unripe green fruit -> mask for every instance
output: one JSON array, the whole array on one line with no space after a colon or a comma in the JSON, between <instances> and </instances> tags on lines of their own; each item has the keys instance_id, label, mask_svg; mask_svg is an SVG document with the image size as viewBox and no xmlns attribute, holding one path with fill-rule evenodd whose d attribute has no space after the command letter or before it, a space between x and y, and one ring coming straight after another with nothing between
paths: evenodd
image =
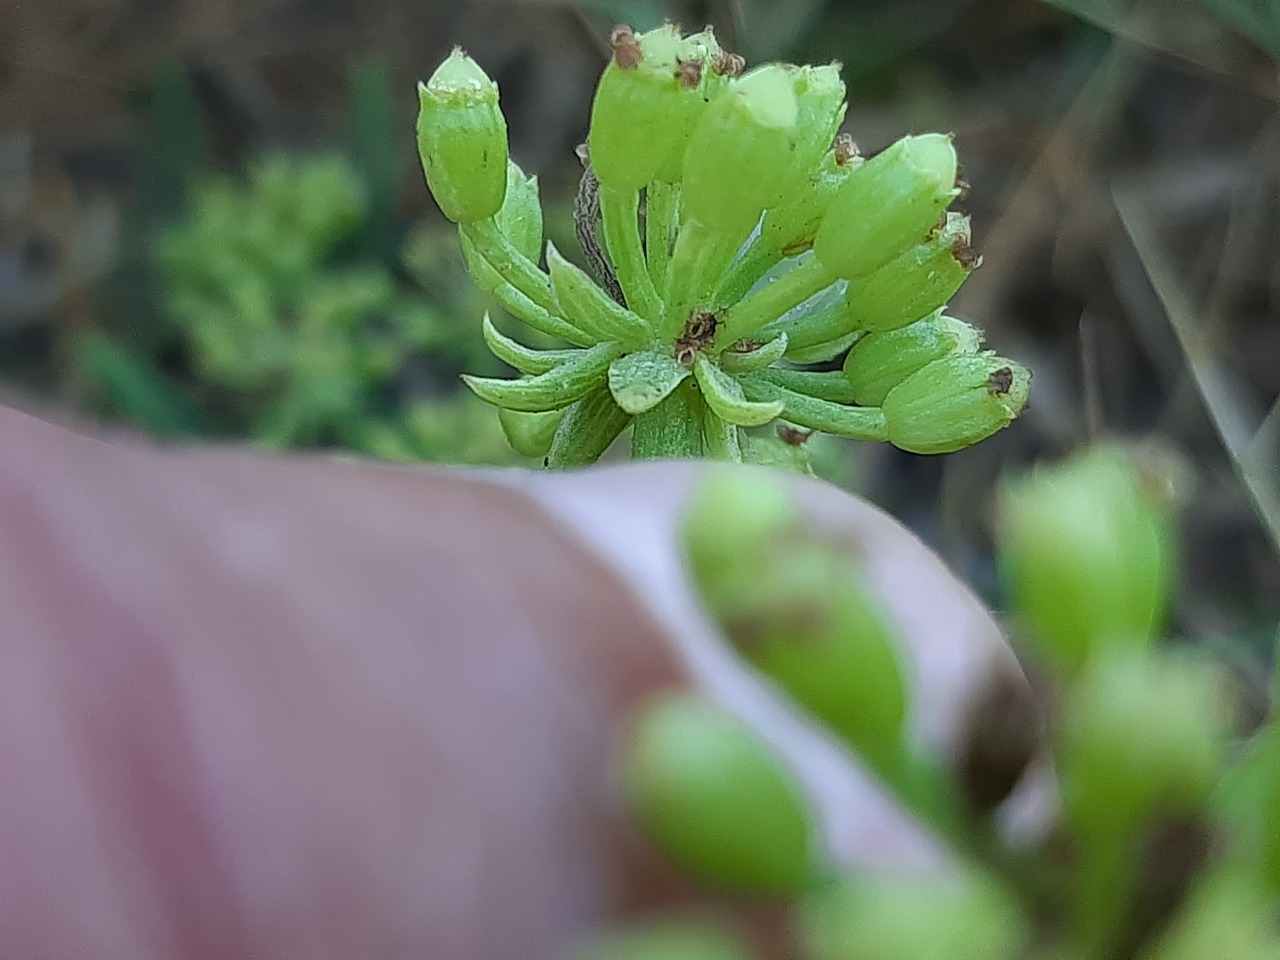
<instances>
[{"instance_id":1,"label":"unripe green fruit","mask_svg":"<svg viewBox=\"0 0 1280 960\"><path fill-rule=\"evenodd\" d=\"M712 49L707 33L682 40L677 27L667 24L635 38L625 57L620 50L605 68L598 85L592 109L588 146L591 165L600 183L618 191L637 191L656 178L675 179L692 129L706 108L708 90L714 87L702 60ZM682 62L697 66L682 67Z\"/></svg>"},{"instance_id":2,"label":"unripe green fruit","mask_svg":"<svg viewBox=\"0 0 1280 960\"><path fill-rule=\"evenodd\" d=\"M784 66L773 64L755 69L737 80L711 102L689 139L684 158L682 204L683 215L715 231L746 233L755 225L766 206L779 201L779 184L789 184L798 109L793 83Z\"/></svg>"},{"instance_id":3,"label":"unripe green fruit","mask_svg":"<svg viewBox=\"0 0 1280 960\"><path fill-rule=\"evenodd\" d=\"M843 366L844 373L852 387L855 403L864 406L880 406L891 389L931 362L953 354L977 354L981 341L981 332L967 323L938 313L896 330L871 333L859 340L849 352Z\"/></svg>"},{"instance_id":4,"label":"unripe green fruit","mask_svg":"<svg viewBox=\"0 0 1280 960\"><path fill-rule=\"evenodd\" d=\"M954 452L988 437L1009 424L1025 408L1030 388L1030 373L1022 366L989 352L975 355L954 354L928 364L891 389L882 403L890 442L911 453L930 454Z\"/></svg>"},{"instance_id":5,"label":"unripe green fruit","mask_svg":"<svg viewBox=\"0 0 1280 960\"><path fill-rule=\"evenodd\" d=\"M924 317L943 307L959 289L980 260L969 245L969 217L948 212L943 224L932 231L924 242L913 247L868 275L850 282L846 295L847 315L855 330L886 331L900 328Z\"/></svg>"},{"instance_id":6,"label":"unripe green fruit","mask_svg":"<svg viewBox=\"0 0 1280 960\"><path fill-rule=\"evenodd\" d=\"M497 86L472 59L456 48L425 84L419 83L418 150L429 187L445 216L457 223L468 223L494 216L502 207L507 185L508 144L506 123L499 106Z\"/></svg>"},{"instance_id":7,"label":"unripe green fruit","mask_svg":"<svg viewBox=\"0 0 1280 960\"><path fill-rule=\"evenodd\" d=\"M1142 647L1152 643L1161 629L1169 600L1173 562L1169 521L1156 501L1147 493L1135 466L1118 450L1102 446L1055 467L1042 467L1002 487L999 499L999 569L1013 606L1042 657L1056 669L1069 673L1078 670L1096 650L1111 646Z\"/></svg>"},{"instance_id":8,"label":"unripe green fruit","mask_svg":"<svg viewBox=\"0 0 1280 960\"><path fill-rule=\"evenodd\" d=\"M1198 810L1220 779L1226 756L1231 719L1230 704L1222 675L1209 663L1137 650L1111 650L1096 656L1070 689L1064 707L1059 757L1065 813L1077 828L1089 834L1112 836L1112 825L1132 824L1150 813L1183 814Z\"/></svg>"},{"instance_id":9,"label":"unripe green fruit","mask_svg":"<svg viewBox=\"0 0 1280 960\"><path fill-rule=\"evenodd\" d=\"M803 798L781 764L742 721L704 699L693 695L668 695L650 704L636 723L626 745L623 762L624 785L634 811L670 859L700 879L715 886L744 891L784 894L802 891L816 879L813 826Z\"/></svg>"},{"instance_id":10,"label":"unripe green fruit","mask_svg":"<svg viewBox=\"0 0 1280 960\"><path fill-rule=\"evenodd\" d=\"M938 134L905 137L860 166L838 190L815 236L814 251L829 272L850 279L865 276L924 240L956 195L957 157L949 136Z\"/></svg>"},{"instance_id":11,"label":"unripe green fruit","mask_svg":"<svg viewBox=\"0 0 1280 960\"><path fill-rule=\"evenodd\" d=\"M809 177L807 186L795 197L786 203L767 210L761 226L761 239L780 256L796 256L811 248L818 228L839 188L862 162L851 160L841 162L835 150L830 150L822 157Z\"/></svg>"},{"instance_id":12,"label":"unripe green fruit","mask_svg":"<svg viewBox=\"0 0 1280 960\"><path fill-rule=\"evenodd\" d=\"M796 508L786 488L775 475L763 470L722 468L709 468L696 487L683 512L681 527L686 555L692 576L706 600L713 608L731 603L740 589L751 590L755 577L753 571L744 568L741 557L754 558L794 530L798 519ZM744 572L747 576L746 584L741 582Z\"/></svg>"},{"instance_id":13,"label":"unripe green fruit","mask_svg":"<svg viewBox=\"0 0 1280 960\"><path fill-rule=\"evenodd\" d=\"M929 881L913 877L882 875L852 877L810 898L802 914L804 936L814 960L1014 960L1022 956L1029 935L1028 924L1011 892L991 879L970 874L957 874Z\"/></svg>"}]
</instances>

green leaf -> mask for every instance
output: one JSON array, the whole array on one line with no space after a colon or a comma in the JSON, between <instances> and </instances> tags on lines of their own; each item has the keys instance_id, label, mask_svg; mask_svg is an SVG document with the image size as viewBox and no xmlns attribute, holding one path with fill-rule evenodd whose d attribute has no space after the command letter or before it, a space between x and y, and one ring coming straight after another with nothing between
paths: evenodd
<instances>
[{"instance_id":1,"label":"green leaf","mask_svg":"<svg viewBox=\"0 0 1280 960\"><path fill-rule=\"evenodd\" d=\"M839 404L855 404L854 388L842 371L813 372L778 368L770 368L759 372L758 377L776 385L798 393Z\"/></svg>"},{"instance_id":2,"label":"green leaf","mask_svg":"<svg viewBox=\"0 0 1280 960\"><path fill-rule=\"evenodd\" d=\"M600 383L613 359L617 356L620 348L615 344L600 344L582 352L581 356L542 374L527 379L513 380L475 377L463 374L462 380L480 398L499 407L524 412L542 412L564 408L585 396Z\"/></svg>"},{"instance_id":3,"label":"green leaf","mask_svg":"<svg viewBox=\"0 0 1280 960\"><path fill-rule=\"evenodd\" d=\"M529 375L538 375L548 372L556 367L581 357L586 351L579 349L551 350L540 350L527 347L501 333L493 324L487 312L482 321L482 331L485 342L496 357L522 373Z\"/></svg>"},{"instance_id":4,"label":"green leaf","mask_svg":"<svg viewBox=\"0 0 1280 960\"><path fill-rule=\"evenodd\" d=\"M810 397L773 384L757 375L742 380L742 387L747 397L759 401L774 400L782 403L784 418L798 425L830 434L863 440L882 441L888 439L884 415L880 409L848 406Z\"/></svg>"},{"instance_id":5,"label":"green leaf","mask_svg":"<svg viewBox=\"0 0 1280 960\"><path fill-rule=\"evenodd\" d=\"M798 364L804 364L823 363L831 360L851 347L863 335L861 331L852 331L832 340L810 346L794 348L788 352L787 359Z\"/></svg>"},{"instance_id":6,"label":"green leaf","mask_svg":"<svg viewBox=\"0 0 1280 960\"><path fill-rule=\"evenodd\" d=\"M630 417L615 402L607 386L602 384L568 409L557 430L547 457L546 466L556 469L589 466L598 460L630 421Z\"/></svg>"},{"instance_id":7,"label":"green leaf","mask_svg":"<svg viewBox=\"0 0 1280 960\"><path fill-rule=\"evenodd\" d=\"M561 256L552 243L547 244L547 260L554 297L565 315L572 324L603 341L614 340L633 345L638 345L651 340L652 332L647 322L640 316L617 303L596 284L590 276Z\"/></svg>"},{"instance_id":8,"label":"green leaf","mask_svg":"<svg viewBox=\"0 0 1280 960\"><path fill-rule=\"evenodd\" d=\"M677 361L671 356L656 349L639 351L619 358L609 366L608 385L616 402L628 414L639 414L651 409L664 399L691 373L690 369Z\"/></svg>"},{"instance_id":9,"label":"green leaf","mask_svg":"<svg viewBox=\"0 0 1280 960\"><path fill-rule=\"evenodd\" d=\"M787 350L788 338L787 333L782 333L769 341L749 350L742 351L731 348L720 354L720 364L722 369L730 373L746 373L764 369L781 359Z\"/></svg>"},{"instance_id":10,"label":"green leaf","mask_svg":"<svg viewBox=\"0 0 1280 960\"><path fill-rule=\"evenodd\" d=\"M694 372L707 404L713 413L727 422L740 426L750 427L761 426L777 418L783 410L782 400L751 401L746 398L739 382L723 371L704 355L700 353L695 357Z\"/></svg>"}]
</instances>

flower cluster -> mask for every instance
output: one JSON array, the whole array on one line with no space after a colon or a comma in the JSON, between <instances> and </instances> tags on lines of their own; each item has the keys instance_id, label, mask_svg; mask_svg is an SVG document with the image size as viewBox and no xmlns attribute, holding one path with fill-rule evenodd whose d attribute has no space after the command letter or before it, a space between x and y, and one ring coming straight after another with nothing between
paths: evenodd
<instances>
[{"instance_id":1,"label":"flower cluster","mask_svg":"<svg viewBox=\"0 0 1280 960\"><path fill-rule=\"evenodd\" d=\"M542 218L537 182L512 163L496 86L475 62L457 49L419 89L418 144L428 184L445 215L458 224L465 260L475 281L517 319L568 344L566 349L535 350L510 339L485 318L484 335L494 353L524 376L515 380L466 377L470 389L499 408L512 445L557 467L591 464L631 422L635 457L692 456L744 459L744 430L782 419L800 427L863 440L884 440L919 454L949 452L977 442L1007 425L1026 406L1030 377L1024 367L980 348L980 332L942 312L975 265L967 217L947 211L960 192L956 152L946 135L907 136L867 161L840 130L847 106L838 67L769 64L745 72L742 58L722 50L709 30L686 37L669 24L641 35L621 26L611 36L613 53L596 90L575 219L589 273L548 245L541 268ZM848 350L843 371L809 372L800 365L831 360Z\"/></svg>"}]
</instances>

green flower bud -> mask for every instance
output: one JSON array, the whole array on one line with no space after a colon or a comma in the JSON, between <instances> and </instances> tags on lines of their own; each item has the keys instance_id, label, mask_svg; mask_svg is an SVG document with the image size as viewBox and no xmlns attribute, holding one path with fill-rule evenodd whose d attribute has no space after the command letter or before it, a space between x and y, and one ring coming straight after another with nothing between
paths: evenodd
<instances>
[{"instance_id":1,"label":"green flower bud","mask_svg":"<svg viewBox=\"0 0 1280 960\"><path fill-rule=\"evenodd\" d=\"M932 313L946 304L981 261L970 246L969 217L948 212L944 224L932 231L926 240L869 274L850 283L846 295L847 316L855 329L882 331L900 328Z\"/></svg>"},{"instance_id":2,"label":"green flower bud","mask_svg":"<svg viewBox=\"0 0 1280 960\"><path fill-rule=\"evenodd\" d=\"M1170 524L1156 500L1149 496L1133 463L1119 450L1105 447L1092 450L1056 468L1041 468L1002 487L999 499L999 569L1013 607L1042 656L1058 671L1077 671L1094 651L1106 646L1145 646L1155 641L1169 604L1172 565Z\"/></svg>"},{"instance_id":3,"label":"green flower bud","mask_svg":"<svg viewBox=\"0 0 1280 960\"><path fill-rule=\"evenodd\" d=\"M1002 885L984 876L967 873L951 875L928 883L914 877L885 875L851 877L809 898L801 915L803 934L813 960L1013 960L1023 956L1030 930L1014 896Z\"/></svg>"},{"instance_id":4,"label":"green flower bud","mask_svg":"<svg viewBox=\"0 0 1280 960\"><path fill-rule=\"evenodd\" d=\"M634 811L668 857L701 880L726 888L755 892L794 893L806 888L816 877L813 826L800 792L772 753L742 721L699 696L671 694L652 703L637 720L625 747L623 763L624 786Z\"/></svg>"},{"instance_id":5,"label":"green flower bud","mask_svg":"<svg viewBox=\"0 0 1280 960\"><path fill-rule=\"evenodd\" d=\"M721 606L730 603L743 590L750 592L758 576L740 561L741 556L755 557L767 551L770 544L794 529L799 516L786 489L775 476L761 470L717 468L709 470L695 489L683 513L682 531L686 555L692 576L710 605Z\"/></svg>"},{"instance_id":6,"label":"green flower bud","mask_svg":"<svg viewBox=\"0 0 1280 960\"><path fill-rule=\"evenodd\" d=\"M844 374L852 388L854 403L866 406L880 406L891 389L931 362L953 354L977 354L983 336L978 329L964 322L938 313L896 330L871 333L859 340L849 352L843 366Z\"/></svg>"},{"instance_id":7,"label":"green flower bud","mask_svg":"<svg viewBox=\"0 0 1280 960\"><path fill-rule=\"evenodd\" d=\"M950 453L976 443L1008 425L1025 408L1029 394L1031 374L1026 368L989 352L974 355L954 354L928 364L890 390L882 403L889 441L903 450L922 454Z\"/></svg>"},{"instance_id":8,"label":"green flower bud","mask_svg":"<svg viewBox=\"0 0 1280 960\"><path fill-rule=\"evenodd\" d=\"M867 275L892 260L926 237L959 191L956 186L957 157L949 136L938 134L905 137L862 165L838 190L815 236L814 251L829 272L850 279Z\"/></svg>"},{"instance_id":9,"label":"green flower bud","mask_svg":"<svg viewBox=\"0 0 1280 960\"><path fill-rule=\"evenodd\" d=\"M706 84L710 82L699 55L710 50L706 33L683 41L677 28L668 24L636 37L626 28L618 28L614 36L615 55L601 76L593 103L588 141L591 166L600 183L615 190L636 191L660 176L674 181L691 131L706 108Z\"/></svg>"},{"instance_id":10,"label":"green flower bud","mask_svg":"<svg viewBox=\"0 0 1280 960\"><path fill-rule=\"evenodd\" d=\"M1142 818L1155 814L1183 814L1196 812L1219 781L1227 753L1232 711L1223 677L1211 663L1137 650L1110 650L1093 660L1068 692L1062 719L1059 765L1065 814L1077 829L1091 836L1115 837L1116 827L1137 826Z\"/></svg>"},{"instance_id":11,"label":"green flower bud","mask_svg":"<svg viewBox=\"0 0 1280 960\"><path fill-rule=\"evenodd\" d=\"M745 233L753 227L766 207L778 201L779 185L788 183L798 112L793 84L785 68L773 63L747 73L712 101L689 139L684 157L682 203L684 216L698 221L713 231Z\"/></svg>"},{"instance_id":12,"label":"green flower bud","mask_svg":"<svg viewBox=\"0 0 1280 960\"><path fill-rule=\"evenodd\" d=\"M698 490L686 514L684 533L693 578L710 610L749 661L882 771L896 771L907 704L906 685L894 640L882 611L862 586L858 570L835 547L804 531L783 491L772 477L748 473L713 475Z\"/></svg>"},{"instance_id":13,"label":"green flower bud","mask_svg":"<svg viewBox=\"0 0 1280 960\"><path fill-rule=\"evenodd\" d=\"M494 216L502 207L507 185L508 144L506 123L499 106L497 86L472 59L456 48L425 84L418 83L420 108L417 125L418 150L429 187L445 216L457 223L468 223Z\"/></svg>"},{"instance_id":14,"label":"green flower bud","mask_svg":"<svg viewBox=\"0 0 1280 960\"><path fill-rule=\"evenodd\" d=\"M818 228L840 186L861 164L861 160L841 159L842 155L833 149L820 159L804 190L785 204L773 207L766 211L761 229L762 241L778 254L787 257L796 256L811 248Z\"/></svg>"}]
</instances>

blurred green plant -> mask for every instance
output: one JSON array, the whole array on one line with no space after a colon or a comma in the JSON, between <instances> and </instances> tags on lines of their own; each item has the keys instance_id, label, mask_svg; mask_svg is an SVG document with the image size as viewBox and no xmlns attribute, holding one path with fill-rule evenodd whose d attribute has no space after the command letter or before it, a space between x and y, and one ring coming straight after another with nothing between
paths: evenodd
<instances>
[{"instance_id":1,"label":"blurred green plant","mask_svg":"<svg viewBox=\"0 0 1280 960\"><path fill-rule=\"evenodd\" d=\"M829 860L806 802L788 767L740 719L700 695L660 696L640 711L623 751L633 812L671 859L711 888L794 896L799 956L827 960L1257 960L1280 956L1280 713L1243 738L1239 730L1243 706L1224 666L1185 646L1158 643L1174 565L1170 512L1152 475L1119 447L1099 446L1005 483L998 492L998 550L1025 658L1041 679L1038 705L1028 685L1001 691L974 714L956 757L932 755L907 730L913 698L912 668L888 620L865 589L858 557L800 513L783 484L765 472L725 471L711 474L686 505L683 528L688 568L709 612L739 651L814 722L825 727L951 850L950 866L933 877L844 870ZM1043 806L1053 824L1035 840L1008 840L998 827L1001 807L1023 776L1044 777L1050 762L1053 774ZM720 948L642 940L631 930L618 943L645 944L644 960L710 960Z\"/></svg>"},{"instance_id":2,"label":"blurred green plant","mask_svg":"<svg viewBox=\"0 0 1280 960\"><path fill-rule=\"evenodd\" d=\"M340 153L314 156L268 155L253 164L245 177L206 176L198 179L186 198L184 215L153 234L152 254L161 289L161 314L179 337L190 371L180 384L158 373L151 360L100 334L80 341L76 358L119 412L161 433L209 432L247 437L271 447L339 447L398 460L511 461L495 415L454 387L457 369L484 361L483 343L466 327L453 322L448 290L466 290L445 276L451 265L424 257L431 237L414 239L419 278L435 291L434 299L403 282L384 262L364 254L372 215L387 204L374 202L386 189L371 191L353 163Z\"/></svg>"}]
</instances>

